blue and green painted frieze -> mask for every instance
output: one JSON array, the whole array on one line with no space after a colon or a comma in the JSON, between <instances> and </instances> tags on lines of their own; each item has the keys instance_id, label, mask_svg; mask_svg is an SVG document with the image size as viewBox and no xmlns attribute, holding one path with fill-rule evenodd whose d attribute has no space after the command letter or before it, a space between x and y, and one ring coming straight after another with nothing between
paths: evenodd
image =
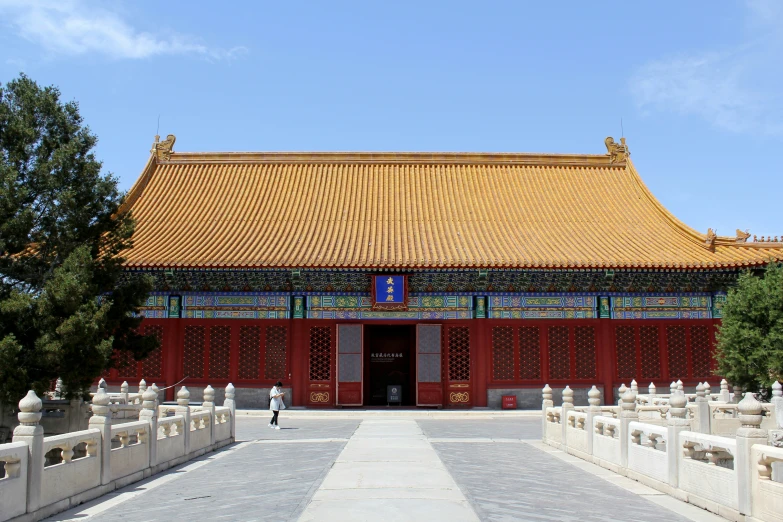
<instances>
[{"instance_id":1,"label":"blue and green painted frieze","mask_svg":"<svg viewBox=\"0 0 783 522\"><path fill-rule=\"evenodd\" d=\"M611 317L616 319L712 319L712 303L711 296L707 294L701 295L653 295L633 296L611 297Z\"/></svg>"},{"instance_id":2,"label":"blue and green painted frieze","mask_svg":"<svg viewBox=\"0 0 783 522\"><path fill-rule=\"evenodd\" d=\"M588 295L554 295L532 296L493 296L489 298L489 317L495 319L591 319L596 318L596 296Z\"/></svg>"},{"instance_id":3,"label":"blue and green painted frieze","mask_svg":"<svg viewBox=\"0 0 783 522\"><path fill-rule=\"evenodd\" d=\"M312 296L307 296L306 317L313 319L420 319L471 319L473 315L473 296L444 295L432 296L410 296L407 301L407 311L372 311L372 299L368 296L322 295Z\"/></svg>"}]
</instances>

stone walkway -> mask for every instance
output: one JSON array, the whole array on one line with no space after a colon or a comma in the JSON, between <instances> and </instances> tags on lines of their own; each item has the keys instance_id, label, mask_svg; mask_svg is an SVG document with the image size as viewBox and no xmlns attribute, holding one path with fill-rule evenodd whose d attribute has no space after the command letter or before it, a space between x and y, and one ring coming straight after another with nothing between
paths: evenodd
<instances>
[{"instance_id":1,"label":"stone walkway","mask_svg":"<svg viewBox=\"0 0 783 522\"><path fill-rule=\"evenodd\" d=\"M423 419L402 416L355 418L297 416L282 419L282 430L269 430L266 417L239 417L235 445L67 511L48 520L113 521L225 520L230 521L387 521L517 521L696 521L713 522L723 519L541 444L539 417L505 417L488 413L483 419L462 417Z\"/></svg>"}]
</instances>

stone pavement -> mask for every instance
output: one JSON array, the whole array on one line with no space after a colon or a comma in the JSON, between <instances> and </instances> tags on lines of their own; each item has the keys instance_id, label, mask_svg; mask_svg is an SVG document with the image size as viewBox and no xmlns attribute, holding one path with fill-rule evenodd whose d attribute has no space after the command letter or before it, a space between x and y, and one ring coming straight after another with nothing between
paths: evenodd
<instances>
[{"instance_id":1,"label":"stone pavement","mask_svg":"<svg viewBox=\"0 0 783 522\"><path fill-rule=\"evenodd\" d=\"M506 417L488 412L486 416L419 419L399 414L390 416L352 417L282 416L280 430L269 430L266 417L238 417L236 444L63 513L49 520L130 521L213 520L242 521L287 520L450 521L470 520L593 521L719 521L723 519L541 444L539 417Z\"/></svg>"}]
</instances>

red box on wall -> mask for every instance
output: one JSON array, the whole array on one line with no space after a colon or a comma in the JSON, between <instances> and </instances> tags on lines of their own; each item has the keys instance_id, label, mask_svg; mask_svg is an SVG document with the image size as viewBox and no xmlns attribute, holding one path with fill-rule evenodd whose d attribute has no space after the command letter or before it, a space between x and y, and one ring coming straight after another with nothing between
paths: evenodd
<instances>
[{"instance_id":1,"label":"red box on wall","mask_svg":"<svg viewBox=\"0 0 783 522\"><path fill-rule=\"evenodd\" d=\"M502 395L502 409L517 409L517 397L514 395Z\"/></svg>"}]
</instances>

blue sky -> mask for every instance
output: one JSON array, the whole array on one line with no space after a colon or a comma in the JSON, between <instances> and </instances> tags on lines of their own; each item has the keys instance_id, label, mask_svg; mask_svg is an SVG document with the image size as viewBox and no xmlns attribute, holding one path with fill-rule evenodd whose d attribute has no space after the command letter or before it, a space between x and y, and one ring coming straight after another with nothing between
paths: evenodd
<instances>
[{"instance_id":1,"label":"blue sky","mask_svg":"<svg viewBox=\"0 0 783 522\"><path fill-rule=\"evenodd\" d=\"M621 135L621 119L635 165L654 194L679 218L704 233L710 227L732 237L737 227L761 235L783 235L780 150L783 145L783 4L780 0L664 2L530 2L394 1L266 2L54 1L0 0L0 83L23 71L42 84L58 84L65 98L78 100L85 120L99 137L98 155L128 190L145 163L160 115L160 135L175 133L179 151L479 151L605 153L604 137Z\"/></svg>"}]
</instances>

